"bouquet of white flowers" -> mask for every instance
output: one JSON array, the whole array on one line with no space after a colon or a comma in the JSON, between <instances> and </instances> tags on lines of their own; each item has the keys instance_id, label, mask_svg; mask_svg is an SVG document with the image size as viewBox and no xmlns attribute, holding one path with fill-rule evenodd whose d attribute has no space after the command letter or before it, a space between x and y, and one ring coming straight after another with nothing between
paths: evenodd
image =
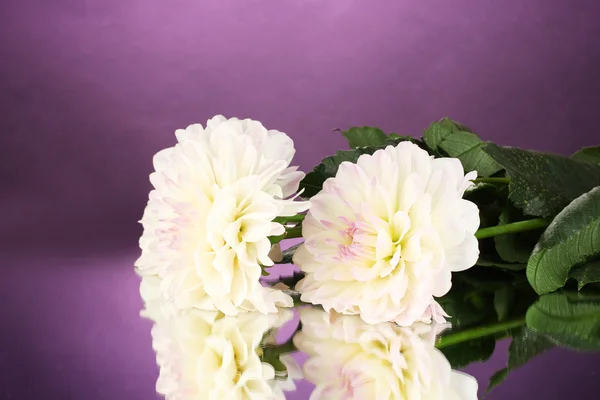
<instances>
[{"instance_id":1,"label":"bouquet of white flowers","mask_svg":"<svg viewBox=\"0 0 600 400\"><path fill-rule=\"evenodd\" d=\"M216 116L203 127L197 124L176 132L178 144L156 154L150 179L154 187L141 222L145 230L139 242L143 253L135 265L139 275L157 280L158 296L178 310L215 311L231 317L247 312L270 314L294 305L309 304L339 317L352 316L367 326L389 326L389 343L416 343L411 332L424 324L453 326L430 344L439 348L455 369L491 356L497 338L513 336L507 368L493 376L491 386L498 384L508 372L556 343L583 350L600 350L600 322L592 317L600 312L597 292L600 282L600 147L585 148L570 157L495 145L481 140L471 129L447 118L431 124L419 138L404 136L369 127L355 127L341 132L351 147L326 158L306 175L290 165L295 152L293 142L285 133L267 129L257 121ZM389 393L410 393L412 399L443 398L418 389L424 385L407 386L400 375L389 369ZM264 278L276 264L295 264L298 269L291 277ZM339 348L370 349L368 345L336 337ZM470 391L458 390L450 398L474 398L472 382L461 378ZM312 333L302 333L295 341L311 348L307 352L317 360L316 347L305 344ZM300 237L304 241L281 252L281 241ZM388 347L383 357L390 362L395 356ZM381 393L372 384L364 393ZM419 351L438 360L438 352ZM380 357L363 359L378 365ZM349 359L363 360L361 355L351 354Z\"/></svg>"}]
</instances>

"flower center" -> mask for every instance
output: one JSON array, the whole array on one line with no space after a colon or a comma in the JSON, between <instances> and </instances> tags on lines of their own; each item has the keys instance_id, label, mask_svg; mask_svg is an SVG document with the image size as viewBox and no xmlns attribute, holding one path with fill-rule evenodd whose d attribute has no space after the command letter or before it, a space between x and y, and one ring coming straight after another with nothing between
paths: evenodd
<instances>
[{"instance_id":1,"label":"flower center","mask_svg":"<svg viewBox=\"0 0 600 400\"><path fill-rule=\"evenodd\" d=\"M338 244L339 252L339 256L342 258L347 258L357 256L353 250L353 246L361 244L359 242L355 242L355 236L357 229L354 223L350 222L348 227L343 230L339 230L338 232L342 238L342 243Z\"/></svg>"},{"instance_id":2,"label":"flower center","mask_svg":"<svg viewBox=\"0 0 600 400\"><path fill-rule=\"evenodd\" d=\"M396 245L391 258L390 259L390 265L394 268L398 265L401 259L402 251L402 244L400 243L395 243L395 245Z\"/></svg>"},{"instance_id":3,"label":"flower center","mask_svg":"<svg viewBox=\"0 0 600 400\"><path fill-rule=\"evenodd\" d=\"M238 355L234 355L234 360L236 371L236 372L233 378L233 384L237 384L241 378L243 371L243 367L240 362L237 356Z\"/></svg>"},{"instance_id":4,"label":"flower center","mask_svg":"<svg viewBox=\"0 0 600 400\"><path fill-rule=\"evenodd\" d=\"M355 392L361 384L361 373L357 371L348 370L348 368L341 367L339 373L340 373L341 395L342 395L341 399L346 399L350 400L355 398Z\"/></svg>"},{"instance_id":5,"label":"flower center","mask_svg":"<svg viewBox=\"0 0 600 400\"><path fill-rule=\"evenodd\" d=\"M342 235L345 240L351 244L354 242L354 234L356 233L357 229L354 224L353 222L349 227L342 231L341 232Z\"/></svg>"}]
</instances>

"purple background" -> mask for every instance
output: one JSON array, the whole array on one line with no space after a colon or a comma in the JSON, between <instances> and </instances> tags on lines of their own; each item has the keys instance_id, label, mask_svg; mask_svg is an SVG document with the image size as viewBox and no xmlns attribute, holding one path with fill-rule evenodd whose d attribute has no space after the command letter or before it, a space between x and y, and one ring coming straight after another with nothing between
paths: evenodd
<instances>
[{"instance_id":1,"label":"purple background","mask_svg":"<svg viewBox=\"0 0 600 400\"><path fill-rule=\"evenodd\" d=\"M257 119L269 127L287 132L296 140L298 164L307 171L321 158L344 146L343 140L330 129L375 124L387 131L417 135L432 121L447 115L471 126L485 138L503 144L567 153L600 141L597 109L600 102L600 3L593 1L509 0L431 1L368 0L3 0L0 4L0 201L3 218L0 228L0 253L2 258L0 352L0 397L8 399L153 399L156 369L150 347L149 324L136 316L141 305L132 264L137 256L138 224L150 187L148 179L153 153L174 143L174 130L219 114ZM564 398L593 399L586 393L598 390L598 357L557 350L538 358L512 376L487 399ZM504 356L499 353L487 364L468 369L483 380L503 364ZM288 398L307 399L307 391Z\"/></svg>"}]
</instances>

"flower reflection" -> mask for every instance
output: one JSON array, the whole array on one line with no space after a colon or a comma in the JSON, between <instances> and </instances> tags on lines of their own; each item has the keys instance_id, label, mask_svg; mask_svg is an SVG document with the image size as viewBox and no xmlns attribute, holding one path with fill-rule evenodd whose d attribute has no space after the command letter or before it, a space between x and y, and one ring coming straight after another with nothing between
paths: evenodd
<instances>
[{"instance_id":1,"label":"flower reflection","mask_svg":"<svg viewBox=\"0 0 600 400\"><path fill-rule=\"evenodd\" d=\"M160 280L153 277L143 277L140 291L146 305L142 315L154 321L152 332L153 345L160 371L156 386L157 391L169 400L226 399L285 399L284 391L296 389L292 379L299 379L300 369L291 357L279 354L275 345L276 330L292 318L292 311L284 309L277 313L265 314L254 312L243 313L236 316L226 316L218 311L178 310L169 302L161 299L159 290Z\"/></svg>"},{"instance_id":2,"label":"flower reflection","mask_svg":"<svg viewBox=\"0 0 600 400\"><path fill-rule=\"evenodd\" d=\"M293 339L296 347L310 356L304 367L305 378L317 386L309 399L314 400L352 399L439 400L477 400L477 382L473 377L453 370L443 354L434 347L436 330L435 325L416 324L410 327L401 327L393 323L367 324L358 316L345 316L335 313L328 313L315 308L300 309L302 329Z\"/></svg>"}]
</instances>

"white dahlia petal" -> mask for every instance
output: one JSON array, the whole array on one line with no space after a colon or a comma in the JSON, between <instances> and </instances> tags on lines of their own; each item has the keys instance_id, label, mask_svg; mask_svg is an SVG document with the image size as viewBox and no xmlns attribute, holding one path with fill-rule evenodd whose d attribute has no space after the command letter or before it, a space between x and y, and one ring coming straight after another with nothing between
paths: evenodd
<instances>
[{"instance_id":1,"label":"white dahlia petal","mask_svg":"<svg viewBox=\"0 0 600 400\"><path fill-rule=\"evenodd\" d=\"M295 347L310 356L303 368L305 378L316 385L310 400L349 399L441 400L477 400L477 381L469 375L451 370L451 366L442 353L435 348L433 339L437 326L418 323L410 327L403 327L387 322L372 325L366 324L359 316L346 316L313 308L299 310L303 329L294 338Z\"/></svg>"},{"instance_id":2,"label":"white dahlia petal","mask_svg":"<svg viewBox=\"0 0 600 400\"><path fill-rule=\"evenodd\" d=\"M474 235L479 225L479 213L476 205L461 198L476 174L472 173L464 174L460 161L456 159L434 158L413 143L404 142L395 147L389 146L370 155L361 155L356 164L345 162L341 164L335 177L325 181L322 191L311 198L311 208L303 223L303 236L306 242L295 252L294 261L307 275L296 287L302 294L302 299L342 313L358 314L369 323L392 321L405 326L431 318L440 322L445 314L433 299L447 293L451 286L451 272L464 270L474 265L478 256L478 243Z\"/></svg>"},{"instance_id":3,"label":"white dahlia petal","mask_svg":"<svg viewBox=\"0 0 600 400\"><path fill-rule=\"evenodd\" d=\"M277 217L294 215L307 209L309 202L295 201L295 193L304 174L289 165L295 152L292 140L285 133L265 129L261 122L216 116L207 122L206 129L197 124L176 131L178 143L173 147L160 151L154 158L155 171L149 176L155 189L150 193L148 205L141 221L145 231L139 241L142 253L135 265L140 275L156 275L163 279L160 286L163 297L173 300L178 307L219 310L231 316L241 310L271 310L277 305L292 303L281 296L273 296L260 284L261 266L270 266L274 264L269 255L271 247L268 236L283 234L284 226L272 221ZM277 304L266 304L265 299L276 299Z\"/></svg>"},{"instance_id":4,"label":"white dahlia petal","mask_svg":"<svg viewBox=\"0 0 600 400\"><path fill-rule=\"evenodd\" d=\"M477 395L478 385L476 379L472 376L462 372L458 371L452 371L450 379L452 388L456 395L456 400L478 400Z\"/></svg>"}]
</instances>

